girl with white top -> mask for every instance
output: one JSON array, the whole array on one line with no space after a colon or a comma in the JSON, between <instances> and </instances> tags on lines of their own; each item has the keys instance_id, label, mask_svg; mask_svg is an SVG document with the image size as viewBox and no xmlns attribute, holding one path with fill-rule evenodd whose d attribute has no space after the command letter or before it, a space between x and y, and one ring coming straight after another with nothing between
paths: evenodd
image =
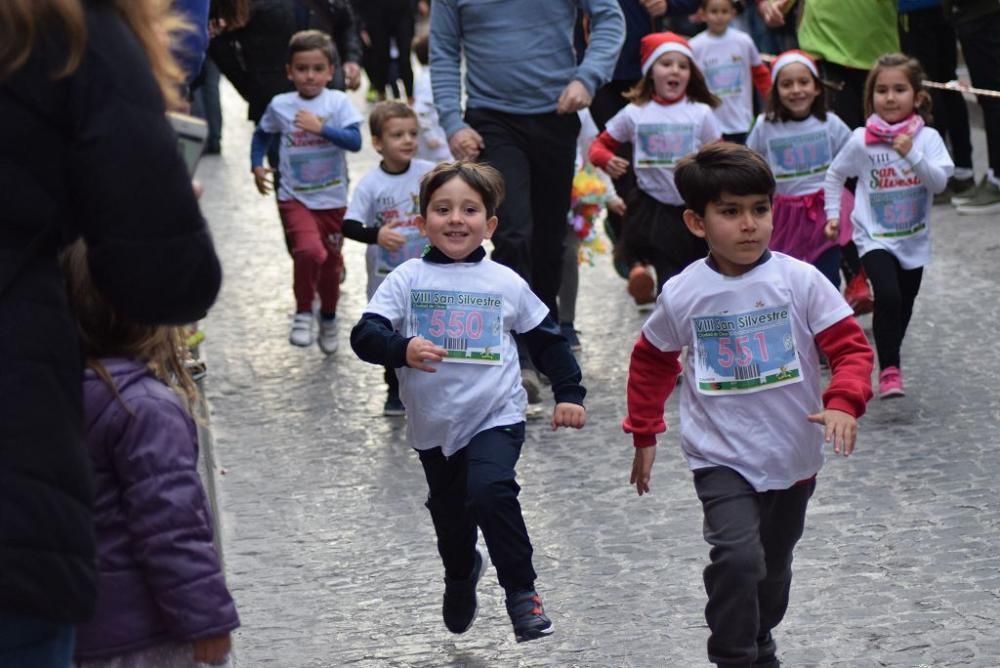
<instances>
[{"instance_id":1,"label":"girl with white top","mask_svg":"<svg viewBox=\"0 0 1000 668\"><path fill-rule=\"evenodd\" d=\"M865 127L856 129L844 149L836 158L827 173L825 188L828 238L835 238L839 232L840 192L846 177L858 176L855 207L851 216L853 236L875 295L873 327L880 368L879 394L882 399L904 396L904 390L900 366L900 349L920 285L923 267L930 259L929 217L934 195L943 191L955 167L938 132L925 124L929 116L930 96L922 87L923 73L917 60L901 54L888 54L879 58L868 77L865 89L865 110L869 114Z\"/></svg>"},{"instance_id":2,"label":"girl with white top","mask_svg":"<svg viewBox=\"0 0 1000 668\"><path fill-rule=\"evenodd\" d=\"M747 140L747 145L767 160L775 176L777 186L773 204L773 234L769 248L812 264L836 286L840 285L840 240L827 239L825 233L826 219L823 187L825 172L850 138L852 132L839 117L827 110L816 63L809 55L797 50L783 52L774 62L771 73L773 84L764 114L759 116Z\"/></svg>"},{"instance_id":3,"label":"girl with white top","mask_svg":"<svg viewBox=\"0 0 1000 668\"><path fill-rule=\"evenodd\" d=\"M589 155L591 162L614 178L622 176L629 167L629 162L613 153L621 143L631 142L634 148L633 159L637 185L629 196L621 243L616 249L631 269L629 276L629 292L639 304L652 303L665 281L708 253L706 243L689 232L683 221L684 202L674 183L673 168L680 159L721 138L721 132L712 110L719 105L719 99L710 92L702 74L694 62L692 50L686 39L671 32L649 34L640 41L643 78L625 95L631 102L607 123L605 130L591 146ZM655 281L652 273L646 265L652 265L656 275Z\"/></svg>"}]
</instances>

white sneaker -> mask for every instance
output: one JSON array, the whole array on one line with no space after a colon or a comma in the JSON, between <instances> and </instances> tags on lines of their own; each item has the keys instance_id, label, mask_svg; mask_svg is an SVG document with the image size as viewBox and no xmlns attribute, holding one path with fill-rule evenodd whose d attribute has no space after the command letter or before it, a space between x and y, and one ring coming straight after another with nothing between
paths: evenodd
<instances>
[{"instance_id":1,"label":"white sneaker","mask_svg":"<svg viewBox=\"0 0 1000 668\"><path fill-rule=\"evenodd\" d=\"M328 355L335 353L339 345L337 319L333 318L328 320L324 318L320 318L319 323L319 328L318 345L323 352Z\"/></svg>"},{"instance_id":2,"label":"white sneaker","mask_svg":"<svg viewBox=\"0 0 1000 668\"><path fill-rule=\"evenodd\" d=\"M289 336L289 342L293 345L301 347L309 347L313 342L313 324L314 318L311 312L296 313L293 319Z\"/></svg>"}]
</instances>

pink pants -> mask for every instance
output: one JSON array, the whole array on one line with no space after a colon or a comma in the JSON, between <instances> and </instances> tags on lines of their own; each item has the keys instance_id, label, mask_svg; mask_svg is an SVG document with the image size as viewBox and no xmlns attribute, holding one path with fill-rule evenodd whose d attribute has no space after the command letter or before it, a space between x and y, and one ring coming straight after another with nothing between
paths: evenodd
<instances>
[{"instance_id":1,"label":"pink pants","mask_svg":"<svg viewBox=\"0 0 1000 668\"><path fill-rule=\"evenodd\" d=\"M293 258L293 290L296 302L296 312L308 312L312 310L314 295L319 294L322 313L335 313L339 298L341 273L343 265L341 251L343 239L342 234L342 224L345 208L314 210L308 208L296 200L278 201L279 212Z\"/></svg>"}]
</instances>

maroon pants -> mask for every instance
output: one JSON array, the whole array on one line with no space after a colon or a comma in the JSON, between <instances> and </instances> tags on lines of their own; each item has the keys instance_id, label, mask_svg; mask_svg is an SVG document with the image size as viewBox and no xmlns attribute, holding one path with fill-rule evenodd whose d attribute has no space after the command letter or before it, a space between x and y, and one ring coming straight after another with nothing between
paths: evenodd
<instances>
[{"instance_id":1,"label":"maroon pants","mask_svg":"<svg viewBox=\"0 0 1000 668\"><path fill-rule=\"evenodd\" d=\"M296 312L308 312L312 310L314 296L318 293L321 303L321 311L328 314L335 313L340 291L340 281L343 264L341 252L342 244L342 224L345 208L314 210L308 208L296 200L278 202L279 212L293 258L293 290L296 302Z\"/></svg>"}]
</instances>

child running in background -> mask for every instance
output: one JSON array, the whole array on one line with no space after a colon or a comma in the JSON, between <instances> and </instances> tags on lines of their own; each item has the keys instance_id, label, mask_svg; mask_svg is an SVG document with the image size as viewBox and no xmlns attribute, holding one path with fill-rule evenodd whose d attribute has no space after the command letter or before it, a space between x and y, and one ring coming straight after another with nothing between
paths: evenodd
<instances>
[{"instance_id":1,"label":"child running in background","mask_svg":"<svg viewBox=\"0 0 1000 668\"><path fill-rule=\"evenodd\" d=\"M294 346L309 347L314 341L313 302L318 293L320 303L319 346L324 353L331 354L338 348L336 314L342 271L342 221L347 203L347 168L344 150L357 151L361 148L360 116L344 93L326 87L334 75L333 44L329 36L317 29L295 33L290 40L286 72L297 91L276 95L266 109L253 135L251 161L256 187L261 194L267 194L274 187L269 175L273 170L262 166L270 141L280 134L278 209L293 257L293 290L297 308L288 339Z\"/></svg>"},{"instance_id":2,"label":"child running in background","mask_svg":"<svg viewBox=\"0 0 1000 668\"><path fill-rule=\"evenodd\" d=\"M420 127L420 133L416 158L436 162L453 160L448 143L446 134L440 125L438 113L434 102L429 65L429 35L421 34L413 39L412 50L422 67L421 72L415 77L413 109L416 113Z\"/></svg>"},{"instance_id":3,"label":"child running in background","mask_svg":"<svg viewBox=\"0 0 1000 668\"><path fill-rule=\"evenodd\" d=\"M235 605L226 587L220 560L214 546L210 507L199 477L197 429L192 414L197 402L197 389L183 362L184 338L180 327L142 325L126 320L112 308L91 282L84 243L78 241L63 254L63 268L87 366L83 380L85 443L93 468L96 492L94 524L98 549L98 607L92 619L76 628L75 668L137 668L151 666L186 668L227 663L231 631L240 626Z\"/></svg>"},{"instance_id":4,"label":"child running in background","mask_svg":"<svg viewBox=\"0 0 1000 668\"><path fill-rule=\"evenodd\" d=\"M489 166L466 162L441 163L423 179L417 224L432 246L422 258L408 261L386 276L351 334L351 346L362 360L398 369L401 396L408 409L407 432L410 445L417 450L429 488L427 503L437 536L438 550L445 568L444 623L452 633L464 633L473 623L477 609L476 586L487 565L477 542L477 527L481 529L501 586L506 591L506 606L518 642L544 637L554 631L536 590L531 545L521 512L514 469L524 441L527 397L521 382L517 348L511 333L521 333L537 368L550 379L556 401L551 426L581 428L585 421L580 368L547 308L514 271L487 258L481 242L491 237L497 225L496 211L503 195L503 177Z\"/></svg>"},{"instance_id":5,"label":"child running in background","mask_svg":"<svg viewBox=\"0 0 1000 668\"><path fill-rule=\"evenodd\" d=\"M839 292L812 266L767 248L771 227L770 199L776 185L766 162L752 150L729 142L709 146L677 165L676 184L688 206L683 217L693 233L706 239L711 253L668 282L634 347L628 372L626 432L633 434L635 448L631 479L640 496L649 492L657 435L665 430L664 405L681 370L680 352L685 348L686 383L681 386L680 445L693 472L694 486L704 511L703 537L711 546L703 578L709 601L704 611L709 628L708 659L721 667L779 667L772 631L782 620L789 601L793 549L803 533L806 509L824 459L824 442L846 457L854 451L857 423L871 396L872 353L864 334ZM833 376L823 394L817 346L829 358Z\"/></svg>"},{"instance_id":6,"label":"child running in background","mask_svg":"<svg viewBox=\"0 0 1000 668\"><path fill-rule=\"evenodd\" d=\"M814 265L836 286L840 287L840 268L841 254L839 240L829 240L825 234L826 218L823 187L826 170L850 138L851 131L839 117L826 110L825 99L815 60L803 52L793 50L783 53L774 61L771 74L774 84L768 97L765 113L759 116L747 140L747 145L762 155L769 163L776 179L777 189L773 204L773 231L770 248Z\"/></svg>"},{"instance_id":7,"label":"child running in background","mask_svg":"<svg viewBox=\"0 0 1000 668\"><path fill-rule=\"evenodd\" d=\"M905 396L899 353L922 278L922 270L931 258L929 223L933 197L944 190L955 166L938 131L926 125L932 100L921 84L925 77L917 60L901 54L888 54L879 58L870 72L865 85L865 110L868 117L865 127L856 129L827 172L825 188L828 239L839 236L840 194L846 178L859 177L852 216L853 238L874 293L873 330L879 364L879 398L884 399Z\"/></svg>"},{"instance_id":8,"label":"child running in background","mask_svg":"<svg viewBox=\"0 0 1000 668\"><path fill-rule=\"evenodd\" d=\"M590 149L590 161L614 178L621 177L629 167L629 162L613 153L621 143L632 142L634 149L632 158L638 185L629 195L621 241L616 248L630 268L628 290L639 305L652 303L664 283L691 263L705 256L707 249L704 240L692 235L682 220L683 201L674 184L674 167L681 158L697 151L701 146L720 140L721 134L712 110L720 101L709 92L704 78L694 61L687 39L670 32L647 34L640 42L643 78L625 95L631 101L610 120Z\"/></svg>"},{"instance_id":9,"label":"child running in background","mask_svg":"<svg viewBox=\"0 0 1000 668\"><path fill-rule=\"evenodd\" d=\"M724 139L736 143L745 143L753 119L753 106L752 85L766 99L771 87L771 78L768 68L762 61L756 46L748 34L729 26L737 11L733 0L701 0L701 10L706 23L706 30L693 37L690 42L695 61L704 74L709 91L722 101L714 110Z\"/></svg>"},{"instance_id":10,"label":"child running in background","mask_svg":"<svg viewBox=\"0 0 1000 668\"><path fill-rule=\"evenodd\" d=\"M343 233L346 238L370 244L365 256L368 276L367 293L369 301L387 275L406 260L420 257L426 244L416 224L419 208L420 183L424 175L434 167L434 163L414 159L419 135L418 119L415 111L402 102L379 102L368 117L374 150L383 156L379 166L366 174L356 186L343 223ZM383 411L385 416L400 416L405 414L405 407L399 397L399 385L395 369L387 366L384 371L388 392Z\"/></svg>"}]
</instances>

